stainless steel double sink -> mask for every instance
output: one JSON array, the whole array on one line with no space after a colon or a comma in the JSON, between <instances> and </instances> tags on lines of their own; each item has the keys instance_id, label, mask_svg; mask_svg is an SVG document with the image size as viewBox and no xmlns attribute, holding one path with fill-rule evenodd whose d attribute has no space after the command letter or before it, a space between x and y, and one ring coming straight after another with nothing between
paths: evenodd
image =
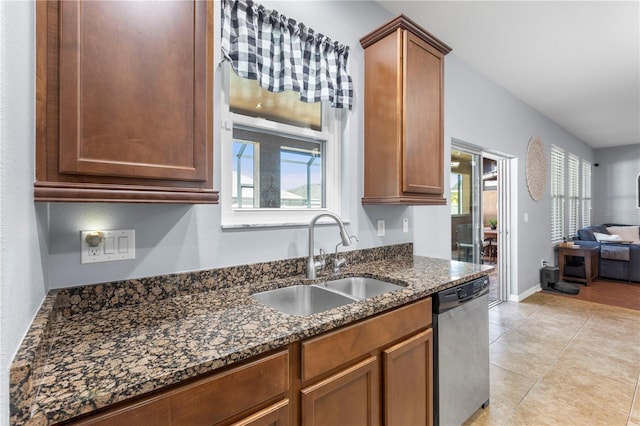
<instances>
[{"instance_id":1,"label":"stainless steel double sink","mask_svg":"<svg viewBox=\"0 0 640 426\"><path fill-rule=\"evenodd\" d=\"M365 277L350 277L309 285L297 285L265 291L253 294L252 297L267 306L284 313L301 316L309 315L321 312L361 300L402 288L402 286L384 281Z\"/></svg>"}]
</instances>

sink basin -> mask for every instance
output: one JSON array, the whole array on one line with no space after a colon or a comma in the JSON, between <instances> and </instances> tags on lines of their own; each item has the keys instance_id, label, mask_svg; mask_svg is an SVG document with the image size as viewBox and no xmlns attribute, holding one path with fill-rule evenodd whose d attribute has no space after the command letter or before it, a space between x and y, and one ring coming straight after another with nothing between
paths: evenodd
<instances>
[{"instance_id":1,"label":"sink basin","mask_svg":"<svg viewBox=\"0 0 640 426\"><path fill-rule=\"evenodd\" d=\"M342 293L354 298L360 300L372 297L402 288L402 286L371 278L361 277L349 277L336 280L324 282L319 285Z\"/></svg>"},{"instance_id":2,"label":"sink basin","mask_svg":"<svg viewBox=\"0 0 640 426\"><path fill-rule=\"evenodd\" d=\"M355 302L357 299L325 289L321 287L313 285L294 285L294 286L279 288L258 293L251 295L258 301L276 310L293 315L309 315L321 312L351 303Z\"/></svg>"}]
</instances>

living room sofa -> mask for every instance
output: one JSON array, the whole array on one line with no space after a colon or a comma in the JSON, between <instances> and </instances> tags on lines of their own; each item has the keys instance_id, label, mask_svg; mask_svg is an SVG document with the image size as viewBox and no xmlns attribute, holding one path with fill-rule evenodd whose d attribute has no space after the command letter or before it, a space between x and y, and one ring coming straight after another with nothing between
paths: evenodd
<instances>
[{"instance_id":1,"label":"living room sofa","mask_svg":"<svg viewBox=\"0 0 640 426\"><path fill-rule=\"evenodd\" d=\"M637 230L638 225L609 224L604 224L600 225L594 225L585 227L579 230L573 242L581 246L600 247L599 274L600 278L605 278L619 280L640 282L640 236ZM633 230L632 236L635 236L634 243L622 242L614 241L617 239L622 239L626 241L629 238L615 238L615 235L606 228L612 228L623 227L635 227L625 231ZM628 235L629 231L623 234Z\"/></svg>"}]
</instances>

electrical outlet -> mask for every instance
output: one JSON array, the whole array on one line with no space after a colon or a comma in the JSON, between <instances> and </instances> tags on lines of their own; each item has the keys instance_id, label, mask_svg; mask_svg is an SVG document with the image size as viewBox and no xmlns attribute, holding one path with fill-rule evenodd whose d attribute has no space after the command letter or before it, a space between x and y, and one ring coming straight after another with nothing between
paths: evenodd
<instances>
[{"instance_id":1,"label":"electrical outlet","mask_svg":"<svg viewBox=\"0 0 640 426\"><path fill-rule=\"evenodd\" d=\"M377 220L377 236L380 237L384 237L385 235L385 220L381 219Z\"/></svg>"},{"instance_id":2,"label":"electrical outlet","mask_svg":"<svg viewBox=\"0 0 640 426\"><path fill-rule=\"evenodd\" d=\"M92 247L87 245L87 255L90 256L96 256L100 255L101 250L101 246Z\"/></svg>"},{"instance_id":3,"label":"electrical outlet","mask_svg":"<svg viewBox=\"0 0 640 426\"><path fill-rule=\"evenodd\" d=\"M541 267L543 267L547 266L547 261L543 259L541 261Z\"/></svg>"},{"instance_id":4,"label":"electrical outlet","mask_svg":"<svg viewBox=\"0 0 640 426\"><path fill-rule=\"evenodd\" d=\"M408 233L409 229L409 219L407 218L403 218L402 225L402 229L403 233Z\"/></svg>"},{"instance_id":5,"label":"electrical outlet","mask_svg":"<svg viewBox=\"0 0 640 426\"><path fill-rule=\"evenodd\" d=\"M130 229L124 230L88 231L81 231L81 264L92 263L115 261L131 259L135 259L135 230ZM91 233L95 240L89 239L93 245L89 245L87 238ZM94 235L99 233L99 236Z\"/></svg>"}]
</instances>

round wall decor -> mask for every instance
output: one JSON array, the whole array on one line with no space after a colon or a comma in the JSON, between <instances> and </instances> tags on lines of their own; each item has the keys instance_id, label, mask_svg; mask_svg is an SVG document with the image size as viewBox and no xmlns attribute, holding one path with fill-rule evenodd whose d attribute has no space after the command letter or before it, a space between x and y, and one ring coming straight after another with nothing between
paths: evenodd
<instances>
[{"instance_id":1,"label":"round wall decor","mask_svg":"<svg viewBox=\"0 0 640 426\"><path fill-rule=\"evenodd\" d=\"M526 180L529 193L534 201L539 201L544 195L546 187L547 172L546 161L544 146L539 137L535 136L529 140L526 157Z\"/></svg>"}]
</instances>

